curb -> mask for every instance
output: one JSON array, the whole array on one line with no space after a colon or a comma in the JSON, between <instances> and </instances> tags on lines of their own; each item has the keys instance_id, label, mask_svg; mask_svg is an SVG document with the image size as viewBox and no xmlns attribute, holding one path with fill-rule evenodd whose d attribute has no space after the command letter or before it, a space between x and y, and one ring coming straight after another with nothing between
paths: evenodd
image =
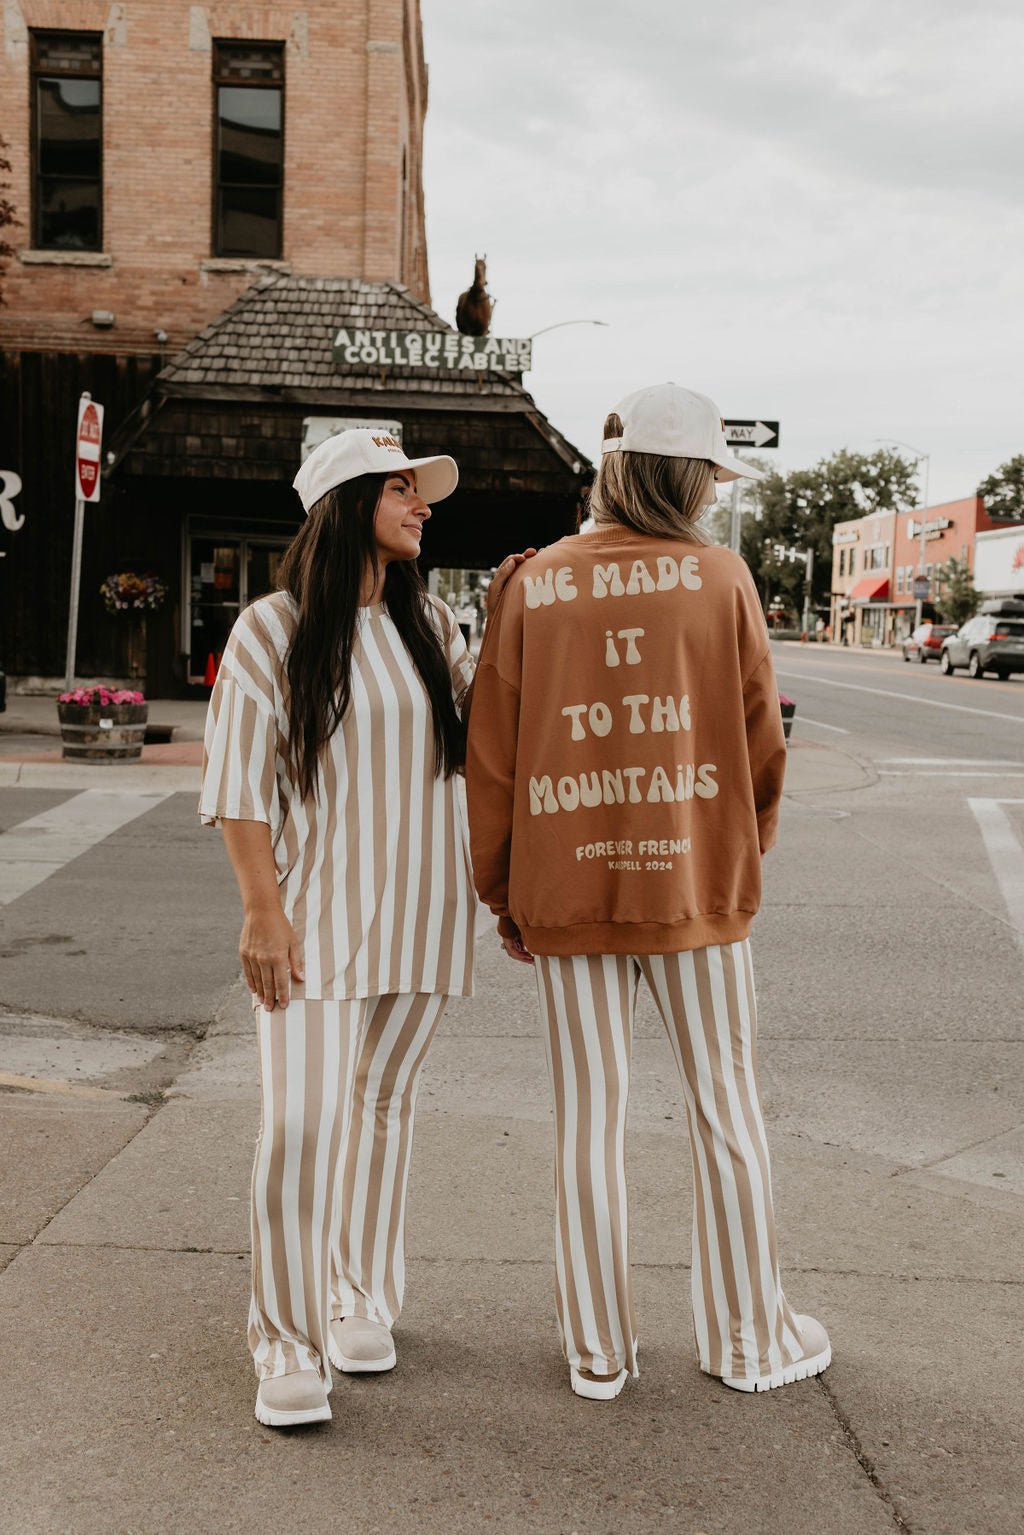
<instances>
[{"instance_id":1,"label":"curb","mask_svg":"<svg viewBox=\"0 0 1024 1535\"><path fill-rule=\"evenodd\" d=\"M0 759L0 787L22 787L83 790L88 789L132 790L141 791L160 789L169 792L200 792L201 770L198 766L146 764L128 765L91 765L71 763L42 763L6 762Z\"/></svg>"},{"instance_id":2,"label":"curb","mask_svg":"<svg viewBox=\"0 0 1024 1535\"><path fill-rule=\"evenodd\" d=\"M795 737L789 742L793 753L788 757L783 793L783 798L794 799L820 793L850 791L873 786L879 779L870 764L842 749Z\"/></svg>"}]
</instances>

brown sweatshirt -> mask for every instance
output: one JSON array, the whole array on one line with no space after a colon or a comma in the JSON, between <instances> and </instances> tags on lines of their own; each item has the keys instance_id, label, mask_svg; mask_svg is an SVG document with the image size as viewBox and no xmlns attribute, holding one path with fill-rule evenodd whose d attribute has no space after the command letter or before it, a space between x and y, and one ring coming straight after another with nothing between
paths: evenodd
<instances>
[{"instance_id":1,"label":"brown sweatshirt","mask_svg":"<svg viewBox=\"0 0 1024 1535\"><path fill-rule=\"evenodd\" d=\"M774 842L787 753L766 626L748 567L728 549L640 535L617 525L566 538L529 560L514 573L490 617L477 670L468 742L467 781L472 858L478 892L508 933L515 922L529 951L542 954L667 953L740 940L747 935L761 896L760 857Z\"/></svg>"}]
</instances>

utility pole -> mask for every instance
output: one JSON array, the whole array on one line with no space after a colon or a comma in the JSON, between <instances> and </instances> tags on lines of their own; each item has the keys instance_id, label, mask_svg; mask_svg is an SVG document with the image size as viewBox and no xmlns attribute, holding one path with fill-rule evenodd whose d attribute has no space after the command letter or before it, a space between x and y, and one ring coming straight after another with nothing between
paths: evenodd
<instances>
[{"instance_id":1,"label":"utility pole","mask_svg":"<svg viewBox=\"0 0 1024 1535\"><path fill-rule=\"evenodd\" d=\"M802 636L805 642L808 636L810 621L810 613L812 580L814 564L814 550L810 546L806 551L805 556L806 572L802 624Z\"/></svg>"},{"instance_id":2,"label":"utility pole","mask_svg":"<svg viewBox=\"0 0 1024 1535\"><path fill-rule=\"evenodd\" d=\"M730 539L729 548L736 553L740 553L741 543L741 481L738 477L732 481L731 514Z\"/></svg>"},{"instance_id":3,"label":"utility pole","mask_svg":"<svg viewBox=\"0 0 1024 1535\"><path fill-rule=\"evenodd\" d=\"M919 578L925 579L925 561L926 551L929 486L930 455L926 454L924 458L924 491L921 527L921 539L918 570ZM921 625L923 614L923 598L917 598L915 604L915 629Z\"/></svg>"}]
</instances>

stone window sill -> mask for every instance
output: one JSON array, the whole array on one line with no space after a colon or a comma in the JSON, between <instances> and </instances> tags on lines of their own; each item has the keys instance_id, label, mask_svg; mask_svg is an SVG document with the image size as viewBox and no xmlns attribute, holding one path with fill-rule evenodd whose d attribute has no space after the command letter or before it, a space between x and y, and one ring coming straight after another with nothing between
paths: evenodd
<instances>
[{"instance_id":1,"label":"stone window sill","mask_svg":"<svg viewBox=\"0 0 1024 1535\"><path fill-rule=\"evenodd\" d=\"M18 258L23 264L32 265L76 266L94 268L110 268L113 264L113 256L107 253L64 250L36 250L27 249L18 251Z\"/></svg>"},{"instance_id":2,"label":"stone window sill","mask_svg":"<svg viewBox=\"0 0 1024 1535\"><path fill-rule=\"evenodd\" d=\"M210 258L200 261L200 271L207 273L257 273L265 270L290 275L292 271L292 264L288 261L265 258Z\"/></svg>"}]
</instances>

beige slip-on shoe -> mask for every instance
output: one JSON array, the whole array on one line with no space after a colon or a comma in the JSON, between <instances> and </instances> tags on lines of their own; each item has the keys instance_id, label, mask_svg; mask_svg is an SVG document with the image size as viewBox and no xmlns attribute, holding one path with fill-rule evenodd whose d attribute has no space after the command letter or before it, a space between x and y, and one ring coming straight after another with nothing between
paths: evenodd
<instances>
[{"instance_id":1,"label":"beige slip-on shoe","mask_svg":"<svg viewBox=\"0 0 1024 1535\"><path fill-rule=\"evenodd\" d=\"M570 1378L572 1390L577 1396L592 1400L613 1400L622 1391L628 1376L628 1371L623 1367L616 1376L606 1380L597 1380L588 1378L574 1366L570 1366ZM595 1372L587 1372L591 1375Z\"/></svg>"},{"instance_id":2,"label":"beige slip-on shoe","mask_svg":"<svg viewBox=\"0 0 1024 1535\"><path fill-rule=\"evenodd\" d=\"M260 1382L254 1413L258 1421L266 1426L289 1427L330 1420L332 1416L325 1387L319 1374L312 1370L302 1370Z\"/></svg>"},{"instance_id":3,"label":"beige slip-on shoe","mask_svg":"<svg viewBox=\"0 0 1024 1535\"><path fill-rule=\"evenodd\" d=\"M354 1317L333 1320L329 1327L328 1353L331 1364L344 1373L380 1373L394 1368L397 1358L391 1332L386 1326L370 1319Z\"/></svg>"},{"instance_id":4,"label":"beige slip-on shoe","mask_svg":"<svg viewBox=\"0 0 1024 1535\"><path fill-rule=\"evenodd\" d=\"M800 1359L763 1377L748 1379L733 1377L721 1377L723 1384L735 1390L747 1392L762 1392L820 1374L828 1367L831 1361L831 1349L829 1337L824 1327L810 1315L796 1315L794 1319L799 1329L803 1350Z\"/></svg>"}]
</instances>

